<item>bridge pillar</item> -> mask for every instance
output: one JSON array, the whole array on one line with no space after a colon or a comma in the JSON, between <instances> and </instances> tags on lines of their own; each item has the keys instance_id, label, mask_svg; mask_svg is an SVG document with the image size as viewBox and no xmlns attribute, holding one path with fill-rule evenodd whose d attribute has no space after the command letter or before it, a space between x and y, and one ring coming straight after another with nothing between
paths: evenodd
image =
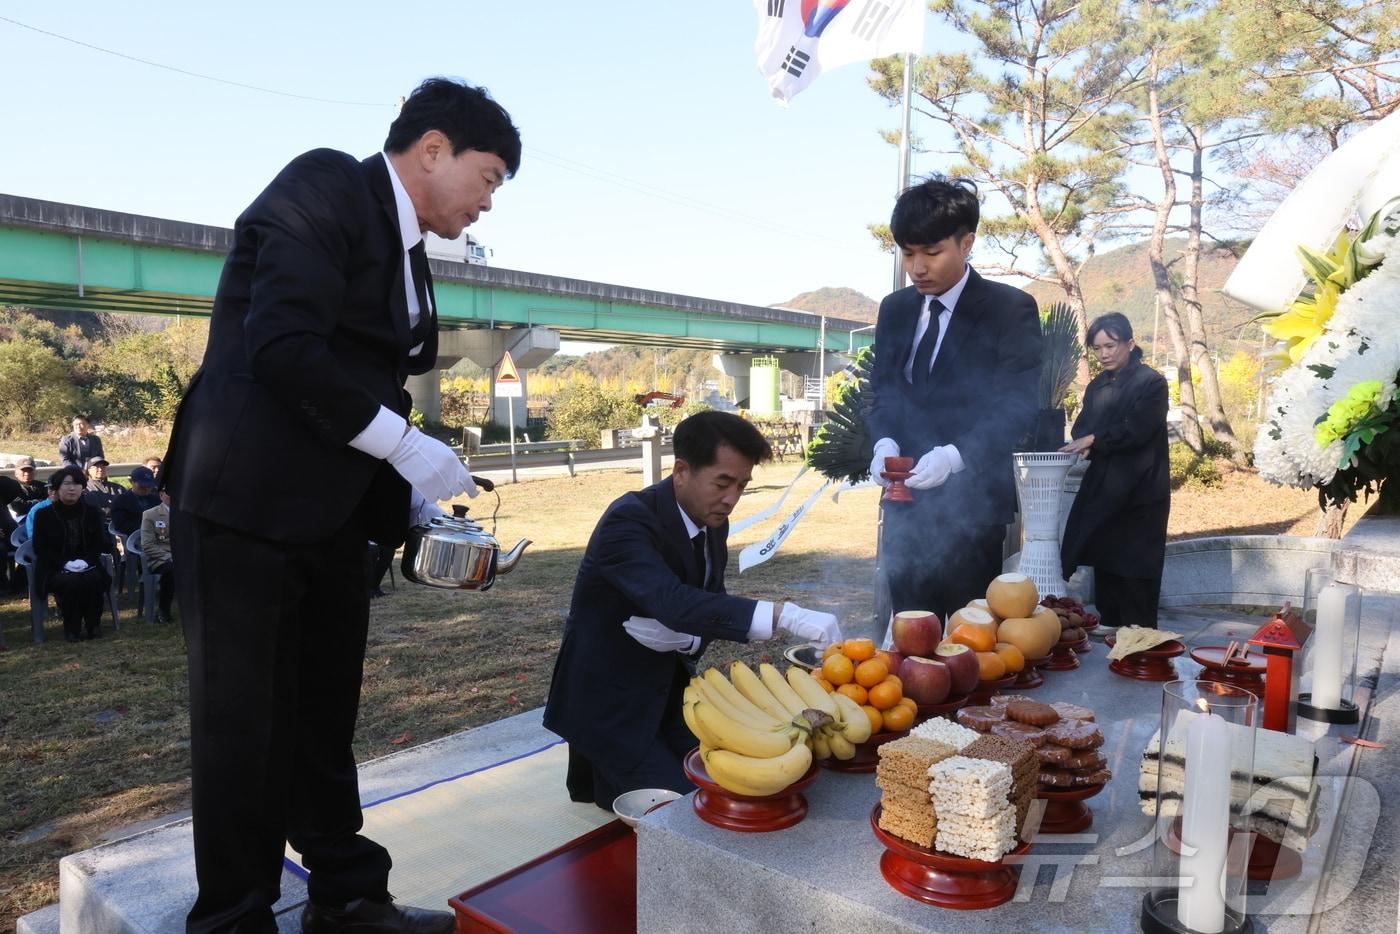
<instances>
[{"instance_id":1,"label":"bridge pillar","mask_svg":"<svg viewBox=\"0 0 1400 934\"><path fill-rule=\"evenodd\" d=\"M803 351L772 354L778 358L781 369L799 376L808 377L816 375L818 353L814 351ZM824 378L844 368L850 360L844 355L826 350L822 355L821 376Z\"/></svg>"},{"instance_id":2,"label":"bridge pillar","mask_svg":"<svg viewBox=\"0 0 1400 934\"><path fill-rule=\"evenodd\" d=\"M713 355L713 365L725 375L734 380L734 403L741 408L748 408L751 394L750 383L750 372L754 355L746 353L724 353Z\"/></svg>"},{"instance_id":3,"label":"bridge pillar","mask_svg":"<svg viewBox=\"0 0 1400 934\"><path fill-rule=\"evenodd\" d=\"M518 430L526 426L528 390L528 371L540 365L559 351L559 332L541 326L508 329L478 329L441 332L439 336L441 352L458 355L454 360L465 357L488 371L490 378L491 418L500 425L509 424L510 414L508 405L515 406L514 420ZM520 373L523 398L513 399L496 399L495 394L495 371L508 350Z\"/></svg>"}]
</instances>

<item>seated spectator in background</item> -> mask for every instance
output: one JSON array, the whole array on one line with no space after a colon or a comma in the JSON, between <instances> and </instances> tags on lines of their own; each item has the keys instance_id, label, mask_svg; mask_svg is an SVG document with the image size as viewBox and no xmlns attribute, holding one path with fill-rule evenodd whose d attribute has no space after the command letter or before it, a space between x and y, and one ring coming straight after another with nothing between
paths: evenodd
<instances>
[{"instance_id":1,"label":"seated spectator in background","mask_svg":"<svg viewBox=\"0 0 1400 934\"><path fill-rule=\"evenodd\" d=\"M109 582L100 557L109 545L100 510L81 501L87 478L78 467L63 467L50 477L49 484L57 498L51 507L36 511L34 527L35 568L43 592L57 596L62 614L66 642L75 642L101 637L100 621L103 595Z\"/></svg>"},{"instance_id":2,"label":"seated spectator in background","mask_svg":"<svg viewBox=\"0 0 1400 934\"><path fill-rule=\"evenodd\" d=\"M109 518L113 503L120 494L126 491L126 487L107 478L108 461L103 457L94 457L87 462L87 483L84 495L84 501L99 508L103 512L104 518Z\"/></svg>"},{"instance_id":3,"label":"seated spectator in background","mask_svg":"<svg viewBox=\"0 0 1400 934\"><path fill-rule=\"evenodd\" d=\"M140 466L132 469L130 476L131 488L118 495L113 503L111 513L112 530L124 537L139 529L144 512L160 504L160 500L155 489L155 478L150 468Z\"/></svg>"},{"instance_id":4,"label":"seated spectator in background","mask_svg":"<svg viewBox=\"0 0 1400 934\"><path fill-rule=\"evenodd\" d=\"M140 541L142 556L148 571L161 575L156 623L170 623L174 594L174 572L170 538L170 496L162 490L159 494L160 503L142 514Z\"/></svg>"},{"instance_id":5,"label":"seated spectator in background","mask_svg":"<svg viewBox=\"0 0 1400 934\"><path fill-rule=\"evenodd\" d=\"M45 484L36 480L35 465L32 458L26 457L21 459L15 469L15 477L21 489L21 495L9 504L16 518L23 518L34 505L49 500L48 490Z\"/></svg>"},{"instance_id":6,"label":"seated spectator in background","mask_svg":"<svg viewBox=\"0 0 1400 934\"><path fill-rule=\"evenodd\" d=\"M43 501L36 503L29 509L24 518L25 538L33 539L35 518L46 507L52 506L57 497L56 490L51 489L46 492L46 497Z\"/></svg>"},{"instance_id":7,"label":"seated spectator in background","mask_svg":"<svg viewBox=\"0 0 1400 934\"><path fill-rule=\"evenodd\" d=\"M14 477L0 474L0 536L4 536L0 543L0 571L0 590L11 589L18 590L23 576L11 569L15 567L11 555L12 549L10 545L11 536L18 523L11 507L14 501L22 496L23 491L18 481Z\"/></svg>"},{"instance_id":8,"label":"seated spectator in background","mask_svg":"<svg viewBox=\"0 0 1400 934\"><path fill-rule=\"evenodd\" d=\"M157 456L149 456L143 462L144 466L151 470L154 477L159 481L163 460Z\"/></svg>"},{"instance_id":9,"label":"seated spectator in background","mask_svg":"<svg viewBox=\"0 0 1400 934\"><path fill-rule=\"evenodd\" d=\"M104 456L102 441L93 431L91 424L84 418L80 416L74 418L72 422L73 431L59 440L58 453L63 466L76 466L80 471L91 458Z\"/></svg>"}]
</instances>

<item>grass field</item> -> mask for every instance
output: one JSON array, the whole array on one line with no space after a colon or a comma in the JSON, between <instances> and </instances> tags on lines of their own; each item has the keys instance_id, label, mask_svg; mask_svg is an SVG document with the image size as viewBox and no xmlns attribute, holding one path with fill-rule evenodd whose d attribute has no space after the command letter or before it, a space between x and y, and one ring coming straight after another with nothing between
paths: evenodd
<instances>
[{"instance_id":1,"label":"grass field","mask_svg":"<svg viewBox=\"0 0 1400 934\"><path fill-rule=\"evenodd\" d=\"M188 724L183 640L178 627L152 627L138 621L133 599L123 598L123 627L97 642L64 644L58 620L50 620L41 646L30 642L26 601L11 598L0 604L0 620L10 651L0 653L0 930L11 930L17 917L56 899L59 857L95 845L116 829L188 808ZM545 698L577 564L596 519L610 500L641 485L640 473L600 471L501 486L498 537L507 548L520 536L535 541L515 571L486 593L451 593L400 583L373 605L356 755L362 761L537 707ZM771 533L778 518L759 523L732 539L728 590L760 599L787 600L837 613L849 634L873 634L871 590L877 490L844 493L836 504L824 495L772 561L738 575L738 549ZM1180 491L1173 500L1172 535L1222 534L1230 530L1311 535L1317 506L1311 493L1267 487L1250 473L1232 473L1219 489ZM760 468L735 515L745 517L773 504L798 470L792 461ZM719 644L706 655L708 663L779 656L784 642L752 645ZM781 510L788 512L821 484L809 473ZM488 518L495 498L488 493L471 504L473 514Z\"/></svg>"}]
</instances>

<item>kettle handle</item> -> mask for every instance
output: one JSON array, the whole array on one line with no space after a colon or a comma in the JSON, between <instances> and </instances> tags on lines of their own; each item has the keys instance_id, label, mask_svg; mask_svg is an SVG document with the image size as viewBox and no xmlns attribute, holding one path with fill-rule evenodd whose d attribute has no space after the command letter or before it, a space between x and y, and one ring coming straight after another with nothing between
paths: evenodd
<instances>
[{"instance_id":1,"label":"kettle handle","mask_svg":"<svg viewBox=\"0 0 1400 934\"><path fill-rule=\"evenodd\" d=\"M476 485L483 491L490 492L494 492L494 483L490 480L484 477L473 475L470 477Z\"/></svg>"}]
</instances>

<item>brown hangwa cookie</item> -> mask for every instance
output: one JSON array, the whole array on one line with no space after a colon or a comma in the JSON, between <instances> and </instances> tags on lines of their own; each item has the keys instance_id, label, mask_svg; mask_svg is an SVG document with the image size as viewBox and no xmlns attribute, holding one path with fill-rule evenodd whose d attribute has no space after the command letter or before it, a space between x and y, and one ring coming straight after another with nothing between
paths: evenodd
<instances>
[{"instance_id":1,"label":"brown hangwa cookie","mask_svg":"<svg viewBox=\"0 0 1400 934\"><path fill-rule=\"evenodd\" d=\"M1015 701L1006 705L1006 715L1009 719L1025 724L1041 727L1046 727L1056 723L1060 720L1060 715L1051 705L1035 701Z\"/></svg>"},{"instance_id":2,"label":"brown hangwa cookie","mask_svg":"<svg viewBox=\"0 0 1400 934\"><path fill-rule=\"evenodd\" d=\"M1067 747L1074 750L1080 750L1097 748L1103 744L1104 738L1100 730L1094 723L1081 721L1063 721L1046 728L1045 737L1048 742Z\"/></svg>"}]
</instances>

